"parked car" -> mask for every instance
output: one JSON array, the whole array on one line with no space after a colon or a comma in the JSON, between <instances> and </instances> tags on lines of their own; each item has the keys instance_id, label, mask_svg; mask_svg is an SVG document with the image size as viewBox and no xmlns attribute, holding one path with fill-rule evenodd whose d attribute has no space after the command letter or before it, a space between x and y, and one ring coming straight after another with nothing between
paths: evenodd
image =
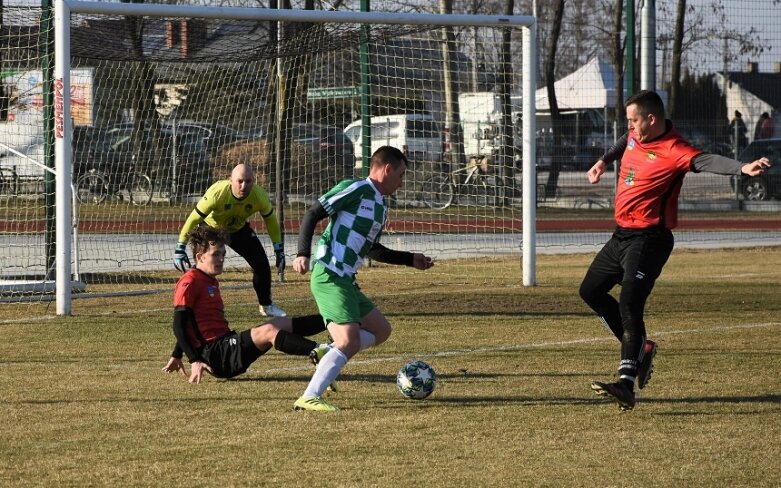
<instances>
[{"instance_id":1,"label":"parked car","mask_svg":"<svg viewBox=\"0 0 781 488\"><path fill-rule=\"evenodd\" d=\"M426 113L413 113L411 114L396 114L376 116L371 118L371 147L370 154L385 145L396 147L404 152L412 164L416 162L442 162L443 132L431 115ZM348 125L344 130L344 134L353 144L356 163L356 169L363 166L362 155L362 121L358 120Z\"/></svg>"},{"instance_id":2,"label":"parked car","mask_svg":"<svg viewBox=\"0 0 781 488\"><path fill-rule=\"evenodd\" d=\"M340 180L353 177L353 168L354 160L352 143L343 133L342 128L311 123L293 123L290 128L291 143L283 143L283 150L289 156L291 164L283 169L284 173L283 177L287 183L287 189L290 193L305 194L322 193ZM260 183L270 188L275 186L275 169L268 156L273 152L273 138L267 136L268 132L264 127L247 134L251 137L226 146L221 149L214 160L215 171L224 176L237 163L250 161L256 168Z\"/></svg>"},{"instance_id":3,"label":"parked car","mask_svg":"<svg viewBox=\"0 0 781 488\"><path fill-rule=\"evenodd\" d=\"M247 135L227 126L206 121L184 120L177 120L175 125L177 137L182 136L197 136L202 140L204 147L211 157L222 147L248 138ZM169 121L165 121L163 127L168 133L173 134L174 125Z\"/></svg>"},{"instance_id":4,"label":"parked car","mask_svg":"<svg viewBox=\"0 0 781 488\"><path fill-rule=\"evenodd\" d=\"M162 151L158 160L151 161L148 167L136 168L137 160L132 141L132 126L123 125L111 127L88 127L78 126L73 129L73 156L72 160L74 179L91 170L98 170L112 178L121 172L125 172L132 168L152 176L173 175L175 156L178 185L182 193L198 193L204 191L209 182L209 159L202 138L195 134L178 134L176 138L176 152L173 151L173 134L164 128L161 132L158 144ZM148 144L152 146L151 131L144 131Z\"/></svg>"},{"instance_id":5,"label":"parked car","mask_svg":"<svg viewBox=\"0 0 781 488\"><path fill-rule=\"evenodd\" d=\"M744 174L739 177L740 191L745 200L754 201L763 201L774 197L781 198L781 139L763 139L752 141L741 153L738 160L745 164L764 156L770 160L772 166L768 168L759 176L749 176ZM735 183L738 177L732 177L732 183L733 191L735 188Z\"/></svg>"}]
</instances>

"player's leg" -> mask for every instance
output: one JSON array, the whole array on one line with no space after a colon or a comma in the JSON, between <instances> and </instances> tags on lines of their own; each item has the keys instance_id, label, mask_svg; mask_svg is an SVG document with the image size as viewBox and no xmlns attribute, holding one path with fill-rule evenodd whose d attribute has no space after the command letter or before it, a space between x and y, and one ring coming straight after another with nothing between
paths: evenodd
<instances>
[{"instance_id":1,"label":"player's leg","mask_svg":"<svg viewBox=\"0 0 781 488\"><path fill-rule=\"evenodd\" d=\"M645 386L652 370L651 362L655 353L655 344L647 342L644 318L645 304L673 249L673 235L668 229L656 229L636 238L631 239L624 256L625 270L619 301L619 305L624 333L622 340L621 361L619 368L619 380L634 388L635 380L640 385Z\"/></svg>"},{"instance_id":2,"label":"player's leg","mask_svg":"<svg viewBox=\"0 0 781 488\"><path fill-rule=\"evenodd\" d=\"M270 267L266 253L259 239L248 223L239 230L230 235L230 240L229 247L245 259L253 271L252 283L258 300L259 305L266 309L272 305L271 280L271 274Z\"/></svg>"},{"instance_id":3,"label":"player's leg","mask_svg":"<svg viewBox=\"0 0 781 488\"><path fill-rule=\"evenodd\" d=\"M361 322L362 336L361 351L369 347L383 343L390 337L392 330L391 325L385 316L375 306L369 313L364 316ZM367 338L370 333L373 339ZM371 339L371 343L367 342Z\"/></svg>"},{"instance_id":4,"label":"player's leg","mask_svg":"<svg viewBox=\"0 0 781 488\"><path fill-rule=\"evenodd\" d=\"M284 317L278 317L265 324L250 329L252 341L255 346L262 354L269 350L272 345L276 349L286 354L302 356L309 356L312 351L321 344L306 338L292 332L292 321Z\"/></svg>"},{"instance_id":5,"label":"player's leg","mask_svg":"<svg viewBox=\"0 0 781 488\"><path fill-rule=\"evenodd\" d=\"M609 292L616 284L620 282L624 273L620 257L620 241L613 236L599 252L590 266L580 286L579 292L582 299L598 316L603 325L607 328L621 341L624 331L618 301Z\"/></svg>"},{"instance_id":6,"label":"player's leg","mask_svg":"<svg viewBox=\"0 0 781 488\"><path fill-rule=\"evenodd\" d=\"M351 278L342 278L331 274L317 264L312 272L310 285L321 315L328 321L328 329L334 341L332 346L320 360L317 368L303 394L294 404L295 410L333 411L337 409L321 399L326 389L337 377L349 359L360 350L361 340L361 329L359 324L362 315L359 303L363 303L361 295Z\"/></svg>"},{"instance_id":7,"label":"player's leg","mask_svg":"<svg viewBox=\"0 0 781 488\"><path fill-rule=\"evenodd\" d=\"M259 340L257 345L252 336L252 329L236 333L232 333L209 343L201 351L202 357L212 369L213 375L220 378L231 378L244 373L251 364L271 348L271 343L267 340Z\"/></svg>"}]
</instances>

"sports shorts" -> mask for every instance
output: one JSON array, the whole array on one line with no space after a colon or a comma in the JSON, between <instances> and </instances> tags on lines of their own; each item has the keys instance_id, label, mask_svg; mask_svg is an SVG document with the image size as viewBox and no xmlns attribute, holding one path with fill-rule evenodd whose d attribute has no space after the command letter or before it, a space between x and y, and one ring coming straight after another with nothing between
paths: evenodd
<instances>
[{"instance_id":1,"label":"sports shorts","mask_svg":"<svg viewBox=\"0 0 781 488\"><path fill-rule=\"evenodd\" d=\"M353 277L341 277L328 270L319 263L315 263L310 282L310 287L316 302L318 309L326 324L333 322L339 324L360 323L362 319L375 308L375 304L361 292Z\"/></svg>"},{"instance_id":2,"label":"sports shorts","mask_svg":"<svg viewBox=\"0 0 781 488\"><path fill-rule=\"evenodd\" d=\"M214 376L220 378L231 378L246 372L250 365L266 352L260 351L254 344L251 337L251 329L238 333L232 332L205 345L200 352L201 356L210 367Z\"/></svg>"}]
</instances>

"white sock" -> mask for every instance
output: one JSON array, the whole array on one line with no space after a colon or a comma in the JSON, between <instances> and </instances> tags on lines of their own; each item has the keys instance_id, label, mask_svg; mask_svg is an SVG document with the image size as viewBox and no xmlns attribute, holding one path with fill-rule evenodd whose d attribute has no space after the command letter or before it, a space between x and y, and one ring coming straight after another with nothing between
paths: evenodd
<instances>
[{"instance_id":1,"label":"white sock","mask_svg":"<svg viewBox=\"0 0 781 488\"><path fill-rule=\"evenodd\" d=\"M360 347L359 351L362 351L366 349L375 345L376 339L375 335L368 331L364 329L360 329Z\"/></svg>"},{"instance_id":2,"label":"white sock","mask_svg":"<svg viewBox=\"0 0 781 488\"><path fill-rule=\"evenodd\" d=\"M347 356L336 347L331 347L329 351L325 354L318 364L317 368L310 381L303 395L305 397L310 397L321 396L329 385L334 381L348 361Z\"/></svg>"}]
</instances>

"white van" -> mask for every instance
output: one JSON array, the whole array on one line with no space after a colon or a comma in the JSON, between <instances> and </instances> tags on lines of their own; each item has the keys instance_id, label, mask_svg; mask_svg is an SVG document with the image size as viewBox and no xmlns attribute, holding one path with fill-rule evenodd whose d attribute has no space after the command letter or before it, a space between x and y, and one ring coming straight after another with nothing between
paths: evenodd
<instances>
[{"instance_id":1,"label":"white van","mask_svg":"<svg viewBox=\"0 0 781 488\"><path fill-rule=\"evenodd\" d=\"M418 162L429 161L440 162L442 158L442 147L443 141L441 128L430 114L394 114L371 117L371 153L386 145L398 148L407 156L411 164ZM344 130L344 134L352 142L356 161L355 168L362 168L362 123L360 119L348 125Z\"/></svg>"}]
</instances>

